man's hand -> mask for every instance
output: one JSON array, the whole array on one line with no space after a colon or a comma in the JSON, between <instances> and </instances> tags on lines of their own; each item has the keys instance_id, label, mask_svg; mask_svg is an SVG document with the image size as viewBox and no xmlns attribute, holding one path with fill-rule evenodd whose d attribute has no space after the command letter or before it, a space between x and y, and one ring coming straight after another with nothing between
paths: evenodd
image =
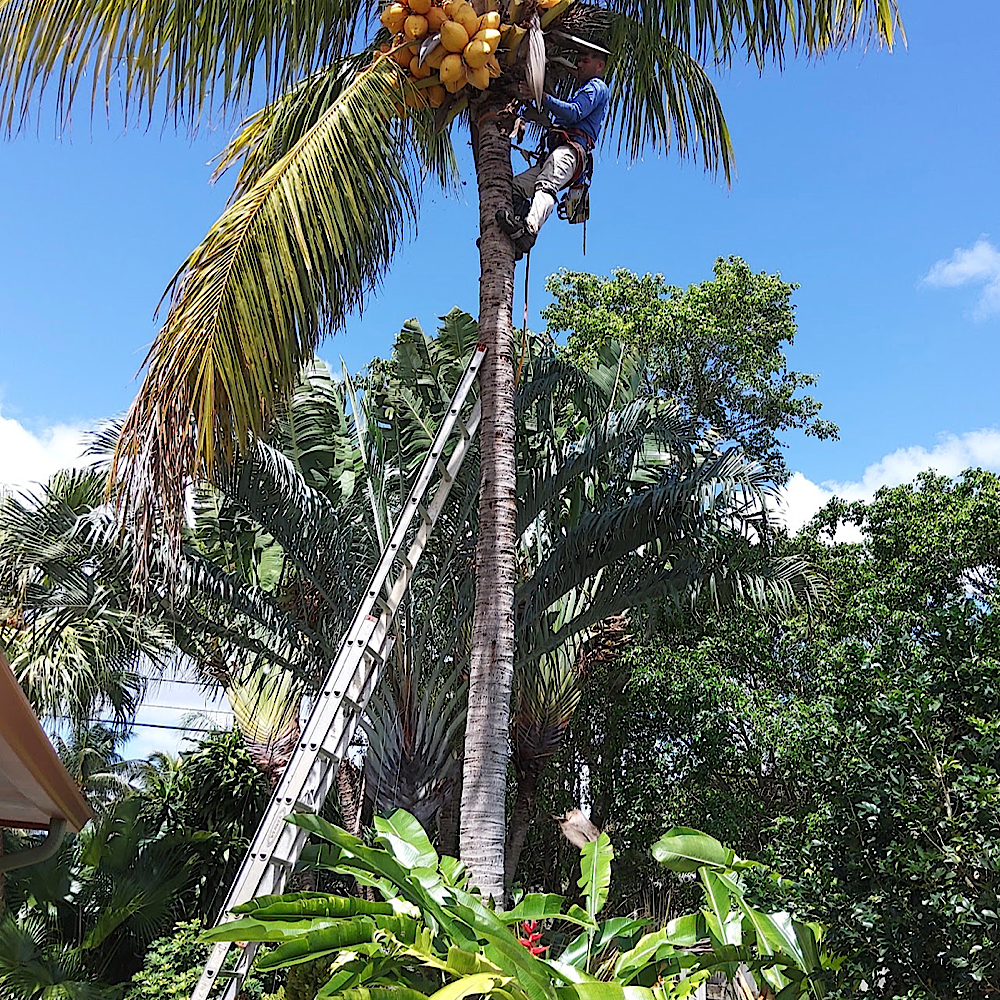
<instances>
[{"instance_id":1,"label":"man's hand","mask_svg":"<svg viewBox=\"0 0 1000 1000\"><path fill-rule=\"evenodd\" d=\"M534 99L533 94L527 82L527 81L522 80L519 86L518 91L521 97L527 102L534 103ZM543 96L543 102L544 100L544 94Z\"/></svg>"}]
</instances>

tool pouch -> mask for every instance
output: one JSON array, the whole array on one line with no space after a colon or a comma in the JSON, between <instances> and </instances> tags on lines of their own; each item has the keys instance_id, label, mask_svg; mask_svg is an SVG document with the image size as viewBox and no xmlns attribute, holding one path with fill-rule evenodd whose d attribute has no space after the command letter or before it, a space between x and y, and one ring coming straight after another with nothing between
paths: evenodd
<instances>
[{"instance_id":1,"label":"tool pouch","mask_svg":"<svg viewBox=\"0 0 1000 1000\"><path fill-rule=\"evenodd\" d=\"M589 219L590 212L589 191L589 185L578 182L570 186L560 201L557 210L559 217L572 224L583 224Z\"/></svg>"}]
</instances>

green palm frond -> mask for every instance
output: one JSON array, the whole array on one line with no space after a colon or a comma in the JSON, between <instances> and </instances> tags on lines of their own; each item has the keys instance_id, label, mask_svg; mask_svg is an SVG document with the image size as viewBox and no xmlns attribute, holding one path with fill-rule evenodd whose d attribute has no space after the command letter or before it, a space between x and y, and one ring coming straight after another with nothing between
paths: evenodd
<instances>
[{"instance_id":1,"label":"green palm frond","mask_svg":"<svg viewBox=\"0 0 1000 1000\"><path fill-rule=\"evenodd\" d=\"M776 556L743 542L722 538L716 547L705 546L699 557L691 553L667 566L653 562L641 555L630 556L602 572L604 586L593 592L593 599L572 618L552 623L546 619L519 622L518 641L524 648L525 667L596 627L609 617L622 614L661 598L688 612L703 603L716 607L740 605L749 606L781 617L820 605L827 597L826 583L809 563L799 557Z\"/></svg>"},{"instance_id":2,"label":"green palm frond","mask_svg":"<svg viewBox=\"0 0 1000 1000\"><path fill-rule=\"evenodd\" d=\"M713 173L721 168L727 181L731 181L734 169L734 153L727 124L717 92L705 69L686 51L663 35L661 23L618 18L613 22L608 43L612 53L609 83L611 90L607 136L617 135L617 152L638 160L648 148L674 151L682 158L700 158L705 168Z\"/></svg>"},{"instance_id":3,"label":"green palm frond","mask_svg":"<svg viewBox=\"0 0 1000 1000\"><path fill-rule=\"evenodd\" d=\"M368 67L375 51L372 46L306 78L245 120L218 158L214 180L238 165L238 173L234 188L234 199L243 196L314 127L360 71ZM432 175L444 188L453 188L457 184L458 170L448 131L435 128L432 113L427 110L420 112L409 111L411 134L424 171Z\"/></svg>"},{"instance_id":4,"label":"green palm frond","mask_svg":"<svg viewBox=\"0 0 1000 1000\"><path fill-rule=\"evenodd\" d=\"M337 504L308 485L301 474L284 455L267 444L251 443L223 488L251 518L263 526L279 544L287 560L292 560L304 578L317 588L331 608L341 605L347 610L365 584L364 569L374 564L376 556L373 540L357 517L357 508L364 509L359 496Z\"/></svg>"},{"instance_id":5,"label":"green palm frond","mask_svg":"<svg viewBox=\"0 0 1000 1000\"><path fill-rule=\"evenodd\" d=\"M36 711L45 716L67 715L81 722L107 710L123 725L132 717L145 685L141 667L165 662L172 650L171 631L163 622L128 607L128 559L104 529L112 514L103 499L105 476L97 470L59 473L36 494L6 497L0 504L0 628L13 668Z\"/></svg>"},{"instance_id":6,"label":"green palm frond","mask_svg":"<svg viewBox=\"0 0 1000 1000\"><path fill-rule=\"evenodd\" d=\"M369 740L364 767L366 793L378 815L385 815L403 807L427 826L451 796L459 767L456 753L464 728L467 703L467 681L458 663L440 663L426 673L415 659L409 666L391 671L372 700L362 726Z\"/></svg>"},{"instance_id":7,"label":"green palm frond","mask_svg":"<svg viewBox=\"0 0 1000 1000\"><path fill-rule=\"evenodd\" d=\"M637 460L646 475L659 478L656 468L669 467L673 475L690 467L693 461L691 446L693 424L681 416L679 408L672 404L652 404L644 400L635 400L597 420L569 449L564 447L547 456L533 439L530 448L537 455L542 452L538 464L522 467L517 490L522 499L518 508L517 531L520 538L543 511L557 505L569 490L590 479L601 479L604 483L594 487L606 490L613 485L612 477L617 477L622 487L631 493L634 478L646 478L634 467ZM649 450L654 443L659 448L655 455Z\"/></svg>"},{"instance_id":8,"label":"green palm frond","mask_svg":"<svg viewBox=\"0 0 1000 1000\"><path fill-rule=\"evenodd\" d=\"M251 668L232 675L225 686L225 692L250 757L272 783L276 783L296 748L300 731L299 716L303 686L301 680L290 671L273 667L263 670Z\"/></svg>"},{"instance_id":9,"label":"green palm frond","mask_svg":"<svg viewBox=\"0 0 1000 1000\"><path fill-rule=\"evenodd\" d=\"M814 55L840 50L852 44L875 41L892 47L898 37L905 45L905 37L896 0L694 0L682 3L677 0L612 0L609 6L614 13L642 23L658 25L670 41L703 63L727 65L742 55L761 69L770 60L782 65L788 50Z\"/></svg>"},{"instance_id":10,"label":"green palm frond","mask_svg":"<svg viewBox=\"0 0 1000 1000\"><path fill-rule=\"evenodd\" d=\"M317 361L305 368L286 405L280 409L268 435L268 443L285 455L311 488L319 491L335 503L351 497L364 474L364 465L356 419L354 400L350 398L348 379L334 377L326 364Z\"/></svg>"},{"instance_id":11,"label":"green palm frond","mask_svg":"<svg viewBox=\"0 0 1000 1000\"><path fill-rule=\"evenodd\" d=\"M315 70L344 56L377 5L349 0L320 0L305 7L294 3L264 3L254 0L235 9L223 0L204 0L184 6L173 0L69 0L8 0L0 8L0 117L8 131L19 128L28 109L54 94L58 122L66 123L79 96L89 97L92 112L120 93L126 120L151 119L155 109L194 128L202 114L242 107L252 92L272 98Z\"/></svg>"},{"instance_id":12,"label":"green palm frond","mask_svg":"<svg viewBox=\"0 0 1000 1000\"><path fill-rule=\"evenodd\" d=\"M516 770L521 775L540 770L557 751L582 695L583 681L577 664L581 645L577 642L568 642L539 659L519 658L514 705L512 714L513 758Z\"/></svg>"},{"instance_id":13,"label":"green palm frond","mask_svg":"<svg viewBox=\"0 0 1000 1000\"><path fill-rule=\"evenodd\" d=\"M741 492L759 493L761 470L747 462L741 453L733 449L697 466L687 473L682 469L649 488L632 492L622 503L581 513L575 523L551 538L543 558L538 561L527 580L518 587L517 605L526 620L537 620L563 593L596 575L602 569L642 549L644 558L669 564L685 552L704 543L705 534L726 526L719 521L733 517L732 502Z\"/></svg>"},{"instance_id":14,"label":"green palm frond","mask_svg":"<svg viewBox=\"0 0 1000 1000\"><path fill-rule=\"evenodd\" d=\"M35 913L23 912L18 914L6 913L0 920L0 996L28 1000L117 1000L121 988L109 986L86 970L83 950L48 940L55 936L43 917Z\"/></svg>"},{"instance_id":15,"label":"green palm frond","mask_svg":"<svg viewBox=\"0 0 1000 1000\"><path fill-rule=\"evenodd\" d=\"M334 330L380 279L416 208L415 149L395 110L394 71L383 60L357 75L298 142L223 214L174 279L170 310L150 352L145 380L125 420L112 475L122 487L126 508L134 514L142 553L150 551L155 534L166 530L176 558L185 487L197 476L212 477L253 434L261 438L322 334Z\"/></svg>"}]
</instances>

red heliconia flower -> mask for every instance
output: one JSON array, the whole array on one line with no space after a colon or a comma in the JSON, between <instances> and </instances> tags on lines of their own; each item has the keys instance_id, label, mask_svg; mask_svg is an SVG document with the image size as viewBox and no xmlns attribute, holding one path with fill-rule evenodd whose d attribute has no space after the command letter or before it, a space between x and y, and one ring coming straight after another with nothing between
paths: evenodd
<instances>
[{"instance_id":1,"label":"red heliconia flower","mask_svg":"<svg viewBox=\"0 0 1000 1000\"><path fill-rule=\"evenodd\" d=\"M518 937L519 943L531 952L532 955L537 956L544 954L548 947L539 945L542 936L541 932L537 930L538 926L538 921L534 920L526 920L521 922L522 929L525 937Z\"/></svg>"}]
</instances>

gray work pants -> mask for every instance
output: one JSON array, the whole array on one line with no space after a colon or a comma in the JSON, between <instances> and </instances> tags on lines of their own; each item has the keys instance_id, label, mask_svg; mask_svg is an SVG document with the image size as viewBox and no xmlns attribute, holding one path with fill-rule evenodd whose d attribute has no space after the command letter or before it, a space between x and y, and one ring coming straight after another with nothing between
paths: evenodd
<instances>
[{"instance_id":1,"label":"gray work pants","mask_svg":"<svg viewBox=\"0 0 1000 1000\"><path fill-rule=\"evenodd\" d=\"M577 157L573 147L560 144L538 163L514 177L513 182L515 187L531 204L525 220L526 228L536 235L551 213L557 202L557 192L569 184L577 170Z\"/></svg>"}]
</instances>

